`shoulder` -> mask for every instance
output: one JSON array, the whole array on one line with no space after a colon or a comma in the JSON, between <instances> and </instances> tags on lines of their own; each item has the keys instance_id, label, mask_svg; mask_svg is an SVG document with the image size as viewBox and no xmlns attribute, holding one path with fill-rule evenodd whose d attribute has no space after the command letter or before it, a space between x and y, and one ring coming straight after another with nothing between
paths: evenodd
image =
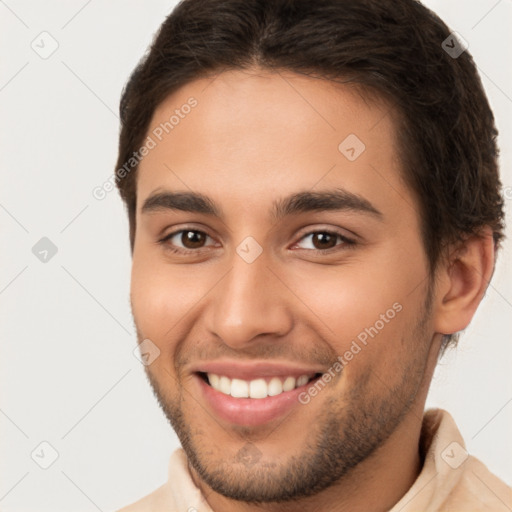
<instances>
[{"instance_id":1,"label":"shoulder","mask_svg":"<svg viewBox=\"0 0 512 512\"><path fill-rule=\"evenodd\" d=\"M437 506L436 510L456 510L491 511L512 510L512 489L496 475L489 470L485 464L467 452L465 444L453 418L448 412L439 409L426 411L423 427L423 439L427 454L426 466L430 465L428 475L435 475L432 482L433 494L432 500Z\"/></svg>"},{"instance_id":2,"label":"shoulder","mask_svg":"<svg viewBox=\"0 0 512 512\"><path fill-rule=\"evenodd\" d=\"M469 506L476 512L492 511L494 512L503 511L503 512L512 510L512 489L497 476L490 471L481 461L470 455L464 462L457 480L457 484L452 487L446 494L440 510L464 510Z\"/></svg>"}]
</instances>

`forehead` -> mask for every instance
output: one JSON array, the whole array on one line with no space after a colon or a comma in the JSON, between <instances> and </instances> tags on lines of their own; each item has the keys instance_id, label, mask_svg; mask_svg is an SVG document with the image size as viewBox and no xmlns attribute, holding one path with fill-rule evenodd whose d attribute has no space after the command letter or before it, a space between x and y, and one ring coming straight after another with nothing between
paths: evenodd
<instances>
[{"instance_id":1,"label":"forehead","mask_svg":"<svg viewBox=\"0 0 512 512\"><path fill-rule=\"evenodd\" d=\"M215 199L229 196L246 205L275 196L302 190L322 189L338 186L364 196L371 196L377 204L410 195L401 182L392 108L387 102L361 94L360 88L288 72L250 71L233 70L190 82L166 98L155 111L147 135L153 139L154 146L140 163L138 175L138 204L156 188L189 189L206 192Z\"/></svg>"}]
</instances>

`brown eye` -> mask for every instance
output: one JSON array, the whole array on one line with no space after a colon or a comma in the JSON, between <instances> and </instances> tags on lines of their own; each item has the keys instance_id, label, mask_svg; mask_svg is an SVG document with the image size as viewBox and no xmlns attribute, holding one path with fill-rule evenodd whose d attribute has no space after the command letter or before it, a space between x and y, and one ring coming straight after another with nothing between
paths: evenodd
<instances>
[{"instance_id":1,"label":"brown eye","mask_svg":"<svg viewBox=\"0 0 512 512\"><path fill-rule=\"evenodd\" d=\"M338 247L338 248L343 249L341 248L355 247L356 243L355 241L350 239L339 233L327 231L315 231L307 234L300 239L296 246L301 249L306 249L314 251L324 251Z\"/></svg>"},{"instance_id":2,"label":"brown eye","mask_svg":"<svg viewBox=\"0 0 512 512\"><path fill-rule=\"evenodd\" d=\"M338 235L333 234L324 232L319 232L312 234L312 243L315 249L326 249L331 248L336 246Z\"/></svg>"},{"instance_id":3,"label":"brown eye","mask_svg":"<svg viewBox=\"0 0 512 512\"><path fill-rule=\"evenodd\" d=\"M202 247L206 240L206 236L203 232L186 230L181 233L181 242L185 248L189 249L193 249Z\"/></svg>"},{"instance_id":4,"label":"brown eye","mask_svg":"<svg viewBox=\"0 0 512 512\"><path fill-rule=\"evenodd\" d=\"M181 229L183 230L176 231L166 236L161 240L159 242L168 248L173 250L185 252L189 250L200 249L214 245L214 242L209 235L201 231L188 229Z\"/></svg>"}]
</instances>

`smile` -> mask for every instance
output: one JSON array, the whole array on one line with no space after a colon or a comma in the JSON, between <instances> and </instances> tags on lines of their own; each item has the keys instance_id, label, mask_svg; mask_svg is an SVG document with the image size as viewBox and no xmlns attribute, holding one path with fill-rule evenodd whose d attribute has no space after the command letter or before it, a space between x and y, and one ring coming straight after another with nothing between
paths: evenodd
<instances>
[{"instance_id":1,"label":"smile","mask_svg":"<svg viewBox=\"0 0 512 512\"><path fill-rule=\"evenodd\" d=\"M253 426L261 426L285 416L295 411L299 413L304 406L299 400L299 395L322 376L323 372L318 368L284 364L270 363L265 361L246 363L235 361L216 361L200 364L191 369L194 377L193 381L199 401L204 403L204 408L214 417L230 425Z\"/></svg>"},{"instance_id":2,"label":"smile","mask_svg":"<svg viewBox=\"0 0 512 512\"><path fill-rule=\"evenodd\" d=\"M259 378L251 380L247 380L236 378L230 378L226 376L213 373L207 373L206 377L209 384L212 388L224 394L237 398L241 398L262 399L279 395L285 392L291 391L305 385L320 374L301 375L297 378L292 376L265 378Z\"/></svg>"}]
</instances>

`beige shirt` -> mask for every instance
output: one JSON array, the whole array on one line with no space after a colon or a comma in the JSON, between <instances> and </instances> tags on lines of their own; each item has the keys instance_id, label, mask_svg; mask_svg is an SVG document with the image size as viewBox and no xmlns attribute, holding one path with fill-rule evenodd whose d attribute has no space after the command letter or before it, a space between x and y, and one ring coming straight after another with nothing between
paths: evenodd
<instances>
[{"instance_id":1,"label":"beige shirt","mask_svg":"<svg viewBox=\"0 0 512 512\"><path fill-rule=\"evenodd\" d=\"M512 489L494 475L477 459L467 454L462 437L451 415L442 409L433 409L425 412L420 442L420 451L425 457L423 468L417 479L408 491L389 512L455 512L512 511ZM213 512L192 480L187 465L185 452L180 448L171 455L168 470L168 481L152 493L117 512Z\"/></svg>"}]
</instances>

